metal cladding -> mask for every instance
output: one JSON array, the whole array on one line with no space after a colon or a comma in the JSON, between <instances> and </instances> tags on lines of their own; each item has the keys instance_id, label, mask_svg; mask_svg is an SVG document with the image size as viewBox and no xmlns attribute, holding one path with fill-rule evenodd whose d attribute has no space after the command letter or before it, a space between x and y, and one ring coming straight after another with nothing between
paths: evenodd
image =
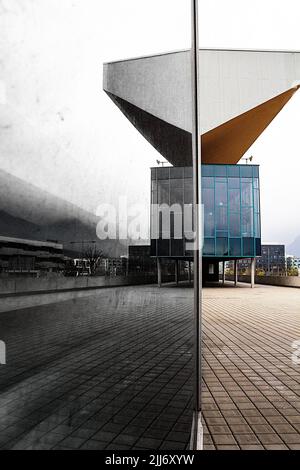
<instances>
[{"instance_id":1,"label":"metal cladding","mask_svg":"<svg viewBox=\"0 0 300 470\"><path fill-rule=\"evenodd\" d=\"M201 130L202 138L202 163L237 163L253 143L287 103L300 86L295 84L300 78L300 52L235 50L200 50L200 61ZM174 166L192 165L191 77L190 50L166 54L104 64L104 89L113 101L130 121L153 146Z\"/></svg>"}]
</instances>

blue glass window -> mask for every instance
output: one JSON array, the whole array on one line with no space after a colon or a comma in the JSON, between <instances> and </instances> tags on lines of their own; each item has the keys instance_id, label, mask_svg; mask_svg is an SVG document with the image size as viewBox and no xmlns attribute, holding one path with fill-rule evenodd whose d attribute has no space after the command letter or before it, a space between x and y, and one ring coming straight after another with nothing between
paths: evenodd
<instances>
[{"instance_id":1,"label":"blue glass window","mask_svg":"<svg viewBox=\"0 0 300 470\"><path fill-rule=\"evenodd\" d=\"M227 186L226 182L220 182L219 178L216 178L215 193L215 202L216 206L222 206L227 205Z\"/></svg>"},{"instance_id":2,"label":"blue glass window","mask_svg":"<svg viewBox=\"0 0 300 470\"><path fill-rule=\"evenodd\" d=\"M205 255L209 255L214 256L215 254L215 239L213 238L206 238L204 239L204 243L203 254Z\"/></svg>"},{"instance_id":3,"label":"blue glass window","mask_svg":"<svg viewBox=\"0 0 300 470\"><path fill-rule=\"evenodd\" d=\"M246 257L259 256L261 247L261 234L259 188L259 171L257 166L247 165L202 165L202 200L204 207L203 219L204 223L204 256L227 257ZM155 212L151 211L151 234L155 234L154 225L160 228L160 240L151 240L151 253L157 256L192 256L192 247L186 243L193 229L192 225L193 219L192 211L193 195L193 189L192 168L160 167L151 170L151 198L152 204L178 205L184 207L184 217L186 221L181 239L175 241L172 214L169 217L171 232L163 228L161 219L157 225L153 217L157 218Z\"/></svg>"},{"instance_id":4,"label":"blue glass window","mask_svg":"<svg viewBox=\"0 0 300 470\"><path fill-rule=\"evenodd\" d=\"M217 238L216 241L216 255L223 256L228 256L228 238Z\"/></svg>"}]
</instances>

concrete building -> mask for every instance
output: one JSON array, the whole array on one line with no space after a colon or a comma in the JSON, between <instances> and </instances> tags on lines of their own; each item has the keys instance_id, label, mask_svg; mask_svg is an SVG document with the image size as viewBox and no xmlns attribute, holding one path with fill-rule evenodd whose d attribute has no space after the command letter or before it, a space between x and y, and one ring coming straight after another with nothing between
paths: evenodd
<instances>
[{"instance_id":1,"label":"concrete building","mask_svg":"<svg viewBox=\"0 0 300 470\"><path fill-rule=\"evenodd\" d=\"M237 259L251 258L251 275L253 287L255 271L255 258L261 254L259 186L259 170L257 166L247 165L237 165L245 153L281 110L299 88L300 68L300 52L200 49L200 93L201 111L200 121L202 156L202 200L204 207L203 277L209 280L219 280L218 265L222 260L224 273L225 261L234 260L235 282L237 282ZM192 182L192 79L190 51L177 52L104 64L104 90L129 120L152 145L174 167L152 169L151 255L157 259L159 285L161 281L161 264L164 259L174 259L176 276L179 260L192 261L193 251L186 239L186 233L178 237L172 232L179 213L186 214L193 203ZM153 206L157 204L180 206L180 210L170 211L167 218L172 231L166 234L161 222L162 213L153 213Z\"/></svg>"},{"instance_id":2,"label":"concrete building","mask_svg":"<svg viewBox=\"0 0 300 470\"><path fill-rule=\"evenodd\" d=\"M24 275L33 277L37 277L43 273L63 271L64 265L63 245L55 242L29 240L6 237L0 237L0 272L4 275Z\"/></svg>"}]
</instances>

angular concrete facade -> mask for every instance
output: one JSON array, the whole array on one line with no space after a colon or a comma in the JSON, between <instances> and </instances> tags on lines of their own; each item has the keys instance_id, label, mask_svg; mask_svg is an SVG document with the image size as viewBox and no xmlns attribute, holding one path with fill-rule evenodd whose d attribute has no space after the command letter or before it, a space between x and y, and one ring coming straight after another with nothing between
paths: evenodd
<instances>
[{"instance_id":1,"label":"angular concrete facade","mask_svg":"<svg viewBox=\"0 0 300 470\"><path fill-rule=\"evenodd\" d=\"M236 163L275 117L298 89L300 81L300 52L275 51L227 50L216 50L209 49L200 51L201 70L200 77L202 148L203 152L203 163ZM176 166L190 165L192 157L191 145L192 113L191 72L190 51L183 51L104 64L104 89L124 114L141 133L169 162Z\"/></svg>"}]
</instances>

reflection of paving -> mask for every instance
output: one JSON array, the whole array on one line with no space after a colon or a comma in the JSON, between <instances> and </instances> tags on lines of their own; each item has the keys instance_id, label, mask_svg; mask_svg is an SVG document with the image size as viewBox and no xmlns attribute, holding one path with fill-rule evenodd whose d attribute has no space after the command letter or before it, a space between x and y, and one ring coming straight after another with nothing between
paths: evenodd
<instances>
[{"instance_id":1,"label":"reflection of paving","mask_svg":"<svg viewBox=\"0 0 300 470\"><path fill-rule=\"evenodd\" d=\"M86 297L73 296L71 300L59 293L59 302L13 311L15 298L8 307L9 312L0 314L0 335L7 345L7 366L0 367L0 447L6 449L124 449L137 448L156 449L160 448L183 449L188 441L191 422L191 382L192 362L191 358L192 316L192 290L176 288L135 287L107 289L91 293Z\"/></svg>"},{"instance_id":2,"label":"reflection of paving","mask_svg":"<svg viewBox=\"0 0 300 470\"><path fill-rule=\"evenodd\" d=\"M298 289L263 286L259 286L253 290L248 287L237 289L232 288L222 289L206 289L205 294L205 313L204 320L205 342L205 369L204 374L206 385L204 392L205 444L206 449L300 449L300 366L293 365L291 357L293 351L292 342L300 339L300 293Z\"/></svg>"},{"instance_id":3,"label":"reflection of paving","mask_svg":"<svg viewBox=\"0 0 300 470\"><path fill-rule=\"evenodd\" d=\"M157 448L183 449L188 441L191 421L191 385L192 362L191 358L192 318L192 290L188 288L165 287L160 290L154 287L133 287L101 290L83 297L78 294L59 294L59 302L14 311L15 297L7 307L10 312L0 314L0 337L7 342L8 364L0 368L0 444L1 448L30 449L104 449ZM208 288L204 290L204 374L205 386L203 394L205 449L300 449L300 366L293 365L291 357L293 351L291 343L300 338L300 295L297 289L263 286L252 289L246 286L235 289L228 282L225 289ZM43 296L37 296L34 301L44 303Z\"/></svg>"},{"instance_id":4,"label":"reflection of paving","mask_svg":"<svg viewBox=\"0 0 300 470\"><path fill-rule=\"evenodd\" d=\"M95 290L83 290L78 291L74 291L51 293L45 293L30 295L32 294L26 294L18 296L2 297L0 299L0 312L6 312L14 310L22 310L26 308L34 307L44 305L54 304L59 302L63 302L68 300L91 296L95 295Z\"/></svg>"}]
</instances>

